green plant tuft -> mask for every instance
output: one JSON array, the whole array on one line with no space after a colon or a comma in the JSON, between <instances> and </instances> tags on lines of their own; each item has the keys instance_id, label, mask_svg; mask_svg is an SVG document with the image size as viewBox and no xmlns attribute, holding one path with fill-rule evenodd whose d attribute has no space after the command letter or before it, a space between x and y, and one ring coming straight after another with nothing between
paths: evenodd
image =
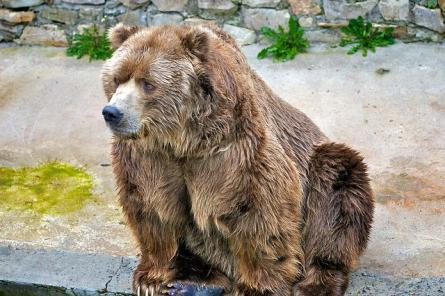
<instances>
[{"instance_id":1,"label":"green plant tuft","mask_svg":"<svg viewBox=\"0 0 445 296\"><path fill-rule=\"evenodd\" d=\"M348 52L348 54L353 54L362 49L362 55L366 57L369 49L372 53L376 51L376 47L383 47L394 44L395 40L393 36L394 28L385 28L382 30L376 29L378 28L373 28L371 22L365 22L361 16L356 19L349 20L348 26L341 29L346 36L340 41L340 46L354 45Z\"/></svg>"},{"instance_id":2,"label":"green plant tuft","mask_svg":"<svg viewBox=\"0 0 445 296\"><path fill-rule=\"evenodd\" d=\"M438 4L438 1L436 0L428 0L425 5L425 7L430 8L428 9L433 9L437 8Z\"/></svg>"},{"instance_id":3,"label":"green plant tuft","mask_svg":"<svg viewBox=\"0 0 445 296\"><path fill-rule=\"evenodd\" d=\"M84 28L82 33L78 33L74 35L72 39L69 40L69 46L66 52L67 56L75 56L79 59L86 55L89 56L89 61L96 60L105 60L111 57L113 50L111 47L106 33L100 33L96 25L92 25L94 26L90 28Z\"/></svg>"},{"instance_id":4,"label":"green plant tuft","mask_svg":"<svg viewBox=\"0 0 445 296\"><path fill-rule=\"evenodd\" d=\"M282 26L278 26L278 32L268 27L262 27L260 32L264 35L274 43L270 46L261 50L257 56L259 59L263 59L271 55L275 61L285 61L289 60L294 59L297 54L305 52L309 46L309 42L304 36L304 30L299 26L297 18L291 17L289 20L289 31L286 32Z\"/></svg>"}]
</instances>

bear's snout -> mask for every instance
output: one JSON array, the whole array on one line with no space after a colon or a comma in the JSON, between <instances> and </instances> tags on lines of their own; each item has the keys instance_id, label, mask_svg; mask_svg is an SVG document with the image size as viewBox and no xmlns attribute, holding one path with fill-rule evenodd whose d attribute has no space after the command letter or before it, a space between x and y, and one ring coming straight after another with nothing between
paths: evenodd
<instances>
[{"instance_id":1,"label":"bear's snout","mask_svg":"<svg viewBox=\"0 0 445 296\"><path fill-rule=\"evenodd\" d=\"M108 124L115 125L119 124L119 123L123 117L123 113L116 107L114 106L108 105L104 107L102 111L102 114L105 120Z\"/></svg>"}]
</instances>

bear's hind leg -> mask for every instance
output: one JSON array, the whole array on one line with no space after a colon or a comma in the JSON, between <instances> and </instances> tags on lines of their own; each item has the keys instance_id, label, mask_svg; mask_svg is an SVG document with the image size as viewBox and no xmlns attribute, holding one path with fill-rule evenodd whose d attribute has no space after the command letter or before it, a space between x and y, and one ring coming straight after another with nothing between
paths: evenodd
<instances>
[{"instance_id":1,"label":"bear's hind leg","mask_svg":"<svg viewBox=\"0 0 445 296\"><path fill-rule=\"evenodd\" d=\"M296 295L343 295L348 285L348 275L361 254L366 247L372 223L374 206L373 196L363 158L355 151L342 144L326 143L316 147L312 156L309 168L309 182L303 206L304 223L303 234L303 247L305 254L305 264L306 274L304 279L295 286Z\"/></svg>"}]
</instances>

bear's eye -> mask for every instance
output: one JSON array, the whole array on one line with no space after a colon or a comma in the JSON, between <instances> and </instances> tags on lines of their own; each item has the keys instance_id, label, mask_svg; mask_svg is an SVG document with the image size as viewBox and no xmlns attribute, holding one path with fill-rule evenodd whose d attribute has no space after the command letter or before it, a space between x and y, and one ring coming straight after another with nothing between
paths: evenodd
<instances>
[{"instance_id":1,"label":"bear's eye","mask_svg":"<svg viewBox=\"0 0 445 296\"><path fill-rule=\"evenodd\" d=\"M154 85L144 80L141 80L141 86L145 92L149 93L153 91L155 89Z\"/></svg>"}]
</instances>

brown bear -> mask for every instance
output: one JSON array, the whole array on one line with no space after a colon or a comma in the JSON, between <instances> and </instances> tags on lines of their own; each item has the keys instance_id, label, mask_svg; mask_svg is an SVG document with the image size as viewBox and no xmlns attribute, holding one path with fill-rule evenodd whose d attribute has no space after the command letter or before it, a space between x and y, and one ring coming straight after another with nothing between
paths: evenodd
<instances>
[{"instance_id":1,"label":"brown bear","mask_svg":"<svg viewBox=\"0 0 445 296\"><path fill-rule=\"evenodd\" d=\"M308 117L276 96L266 84L251 68L233 38L217 27L167 25L149 28L129 27L118 25L110 30L110 39L116 51L103 67L103 86L109 102L102 111L105 121L114 134L112 145L112 162L124 214L139 244L141 257L134 274L133 288L137 291L154 295L194 295L198 286L221 286L225 295L343 295L348 285L348 275L366 246L372 222L374 203L366 166L358 153L344 145L330 142Z\"/></svg>"}]
</instances>

